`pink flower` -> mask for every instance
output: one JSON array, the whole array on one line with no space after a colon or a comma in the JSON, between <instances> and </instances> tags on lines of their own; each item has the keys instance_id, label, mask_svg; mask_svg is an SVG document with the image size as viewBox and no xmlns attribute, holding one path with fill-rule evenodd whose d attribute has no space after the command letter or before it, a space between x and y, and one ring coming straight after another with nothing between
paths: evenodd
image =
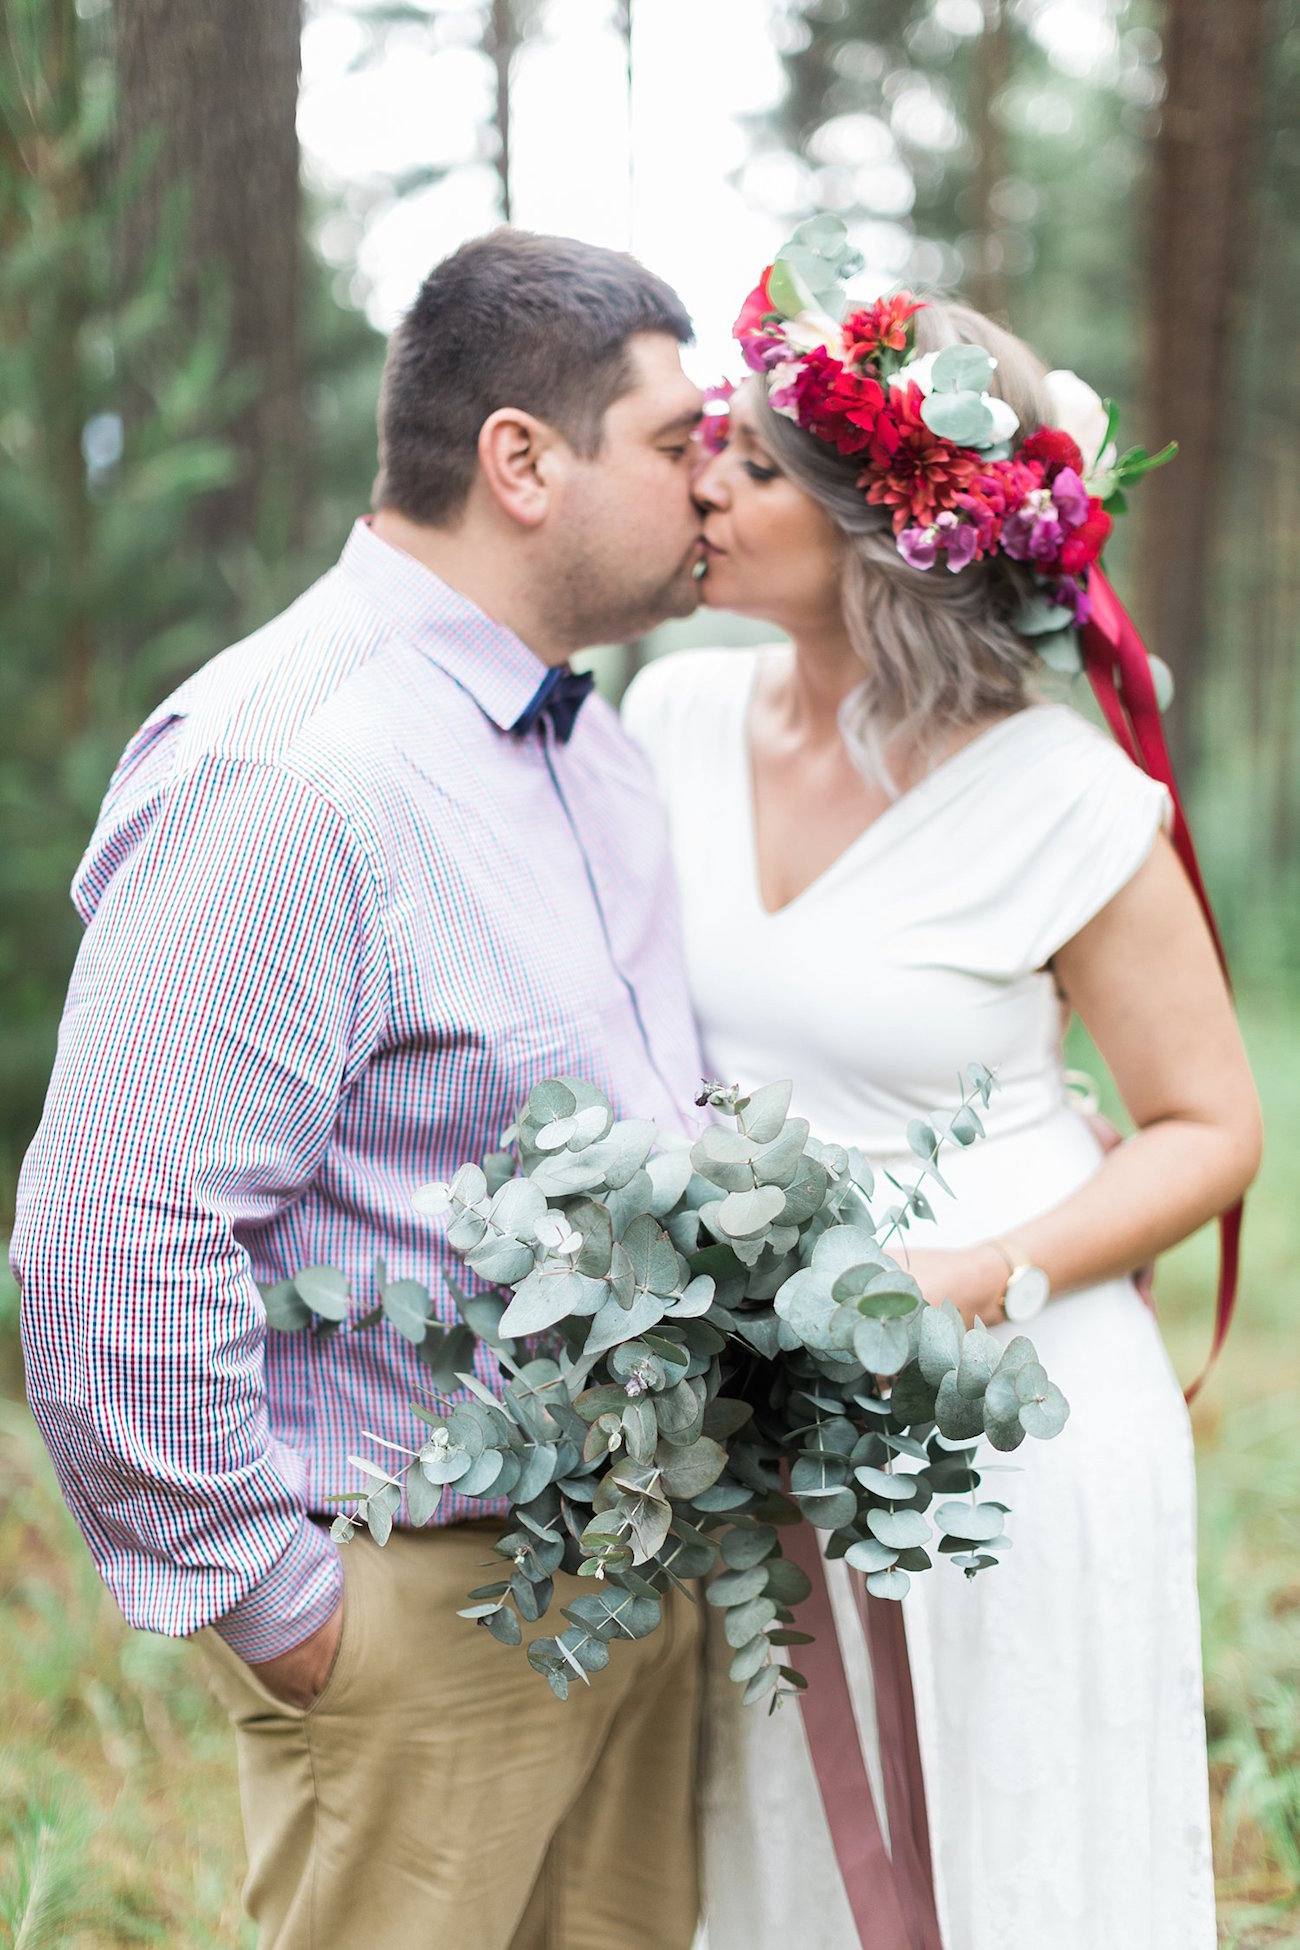
<instances>
[{"instance_id":1,"label":"pink flower","mask_svg":"<svg viewBox=\"0 0 1300 1950\"><path fill-rule=\"evenodd\" d=\"M1058 517L1064 528L1075 529L1082 525L1089 514L1089 498L1077 470L1067 466L1056 472L1051 482L1051 491Z\"/></svg>"}]
</instances>

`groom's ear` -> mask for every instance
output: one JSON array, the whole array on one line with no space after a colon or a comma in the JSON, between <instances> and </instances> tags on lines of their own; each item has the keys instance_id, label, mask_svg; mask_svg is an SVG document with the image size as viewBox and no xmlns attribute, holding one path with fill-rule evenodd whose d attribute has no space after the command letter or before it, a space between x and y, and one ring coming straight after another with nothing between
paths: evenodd
<instances>
[{"instance_id":1,"label":"groom's ear","mask_svg":"<svg viewBox=\"0 0 1300 1950\"><path fill-rule=\"evenodd\" d=\"M518 408L499 408L484 421L478 437L478 458L484 484L503 512L522 527L537 528L546 517L563 470L567 448L561 436L545 422Z\"/></svg>"}]
</instances>

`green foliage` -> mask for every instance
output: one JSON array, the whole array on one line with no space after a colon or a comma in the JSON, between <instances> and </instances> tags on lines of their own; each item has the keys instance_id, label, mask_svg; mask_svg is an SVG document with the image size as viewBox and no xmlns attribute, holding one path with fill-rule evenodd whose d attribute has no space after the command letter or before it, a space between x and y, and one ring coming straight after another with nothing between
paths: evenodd
<instances>
[{"instance_id":1,"label":"green foliage","mask_svg":"<svg viewBox=\"0 0 1300 1950\"><path fill-rule=\"evenodd\" d=\"M114 763L138 723L192 668L281 606L330 561L368 490L374 463L373 415L382 343L360 317L335 303L319 264L309 262L303 326L311 491L305 511L309 548L286 548L284 521L264 519L259 482L247 482L247 540L207 547L204 518L213 495L235 479L234 419L257 375L233 370L226 350L226 297L221 266L210 266L200 324L186 325L172 299L185 249L185 206L171 199L152 258L125 284L120 239L150 157L123 176L115 166L105 13L81 20L68 0L13 0L9 63L0 66L0 630L0 711L6 727L0 764L0 1160L0 1216L10 1211L18 1163L39 1115L62 1000L80 932L67 892Z\"/></svg>"},{"instance_id":2,"label":"green foliage","mask_svg":"<svg viewBox=\"0 0 1300 1950\"><path fill-rule=\"evenodd\" d=\"M443 1491L509 1500L511 1526L495 1548L513 1566L510 1578L478 1592L462 1614L510 1645L547 1612L557 1569L594 1579L599 1589L565 1608L568 1630L530 1642L527 1657L560 1697L606 1663L610 1643L656 1630L664 1593L715 1570L708 1601L721 1609L745 1699L777 1699L800 1681L779 1659L808 1581L781 1553L777 1526L807 1518L882 1597L901 1598L936 1550L971 1577L998 1562L1006 1505L978 1500L972 1445L986 1436L996 1450L1060 1433L1069 1409L1022 1336L1003 1347L979 1324L968 1332L952 1303L933 1310L885 1245L929 1206L922 1188L884 1181L894 1202L875 1217L873 1173L861 1153L812 1139L806 1120L789 1117L790 1083L771 1084L748 1095L709 1085L704 1098L722 1116L695 1141L655 1151L656 1127L643 1120L619 1120L592 1084L567 1077L538 1084L505 1137L517 1150L522 1175L503 1177L498 1157L417 1194L421 1212L447 1218L447 1239L472 1271L511 1296L464 1298L465 1365L443 1384L469 1393L439 1414L419 1413L429 1433L398 1465L350 1457L366 1483L333 1526L342 1543L363 1523L382 1545L403 1502L414 1525L435 1518ZM346 1281L315 1266L266 1296L272 1327L332 1331L349 1307ZM942 1143L975 1141L994 1080L972 1065L969 1092L948 1120L914 1120L908 1140L934 1182ZM379 1266L380 1310L408 1340L452 1339L431 1323L427 1292L408 1281L400 1307ZM469 1362L475 1336L485 1340L510 1379L498 1397L475 1379Z\"/></svg>"}]
</instances>

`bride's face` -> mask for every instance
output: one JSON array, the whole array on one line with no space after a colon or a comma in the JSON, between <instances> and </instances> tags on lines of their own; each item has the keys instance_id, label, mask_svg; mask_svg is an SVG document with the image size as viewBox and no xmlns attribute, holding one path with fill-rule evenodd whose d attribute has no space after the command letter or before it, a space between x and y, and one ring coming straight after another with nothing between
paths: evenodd
<instances>
[{"instance_id":1,"label":"bride's face","mask_svg":"<svg viewBox=\"0 0 1300 1950\"><path fill-rule=\"evenodd\" d=\"M840 618L840 572L845 542L826 511L783 473L759 437L753 410L751 380L732 399L726 448L700 465L693 487L702 511L707 568L702 585L703 601L710 606L776 623L792 636L833 626Z\"/></svg>"}]
</instances>

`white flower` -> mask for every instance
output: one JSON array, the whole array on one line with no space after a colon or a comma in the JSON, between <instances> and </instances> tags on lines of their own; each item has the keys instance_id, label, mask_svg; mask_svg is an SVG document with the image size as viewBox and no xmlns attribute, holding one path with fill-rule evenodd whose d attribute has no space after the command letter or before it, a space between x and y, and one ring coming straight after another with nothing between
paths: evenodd
<instances>
[{"instance_id":1,"label":"white flower","mask_svg":"<svg viewBox=\"0 0 1300 1950\"><path fill-rule=\"evenodd\" d=\"M1079 447L1083 458L1083 474L1085 482L1097 467L1106 438L1108 422L1108 410L1098 394L1073 371L1058 369L1048 373L1045 382L1052 408L1052 423L1071 436Z\"/></svg>"},{"instance_id":2,"label":"white flower","mask_svg":"<svg viewBox=\"0 0 1300 1950\"><path fill-rule=\"evenodd\" d=\"M993 445L1012 440L1019 429L1018 417L1006 401L986 392L980 397L993 415L993 430L989 444Z\"/></svg>"},{"instance_id":3,"label":"white flower","mask_svg":"<svg viewBox=\"0 0 1300 1950\"><path fill-rule=\"evenodd\" d=\"M930 352L911 361L892 376L891 384L905 390L909 383L916 385L924 396L928 396L933 389L933 365L939 353Z\"/></svg>"},{"instance_id":4,"label":"white flower","mask_svg":"<svg viewBox=\"0 0 1300 1950\"><path fill-rule=\"evenodd\" d=\"M822 347L834 358L842 362L845 357L845 347L841 329L830 316L816 309L806 309L784 325L784 335L788 343L802 353Z\"/></svg>"}]
</instances>

